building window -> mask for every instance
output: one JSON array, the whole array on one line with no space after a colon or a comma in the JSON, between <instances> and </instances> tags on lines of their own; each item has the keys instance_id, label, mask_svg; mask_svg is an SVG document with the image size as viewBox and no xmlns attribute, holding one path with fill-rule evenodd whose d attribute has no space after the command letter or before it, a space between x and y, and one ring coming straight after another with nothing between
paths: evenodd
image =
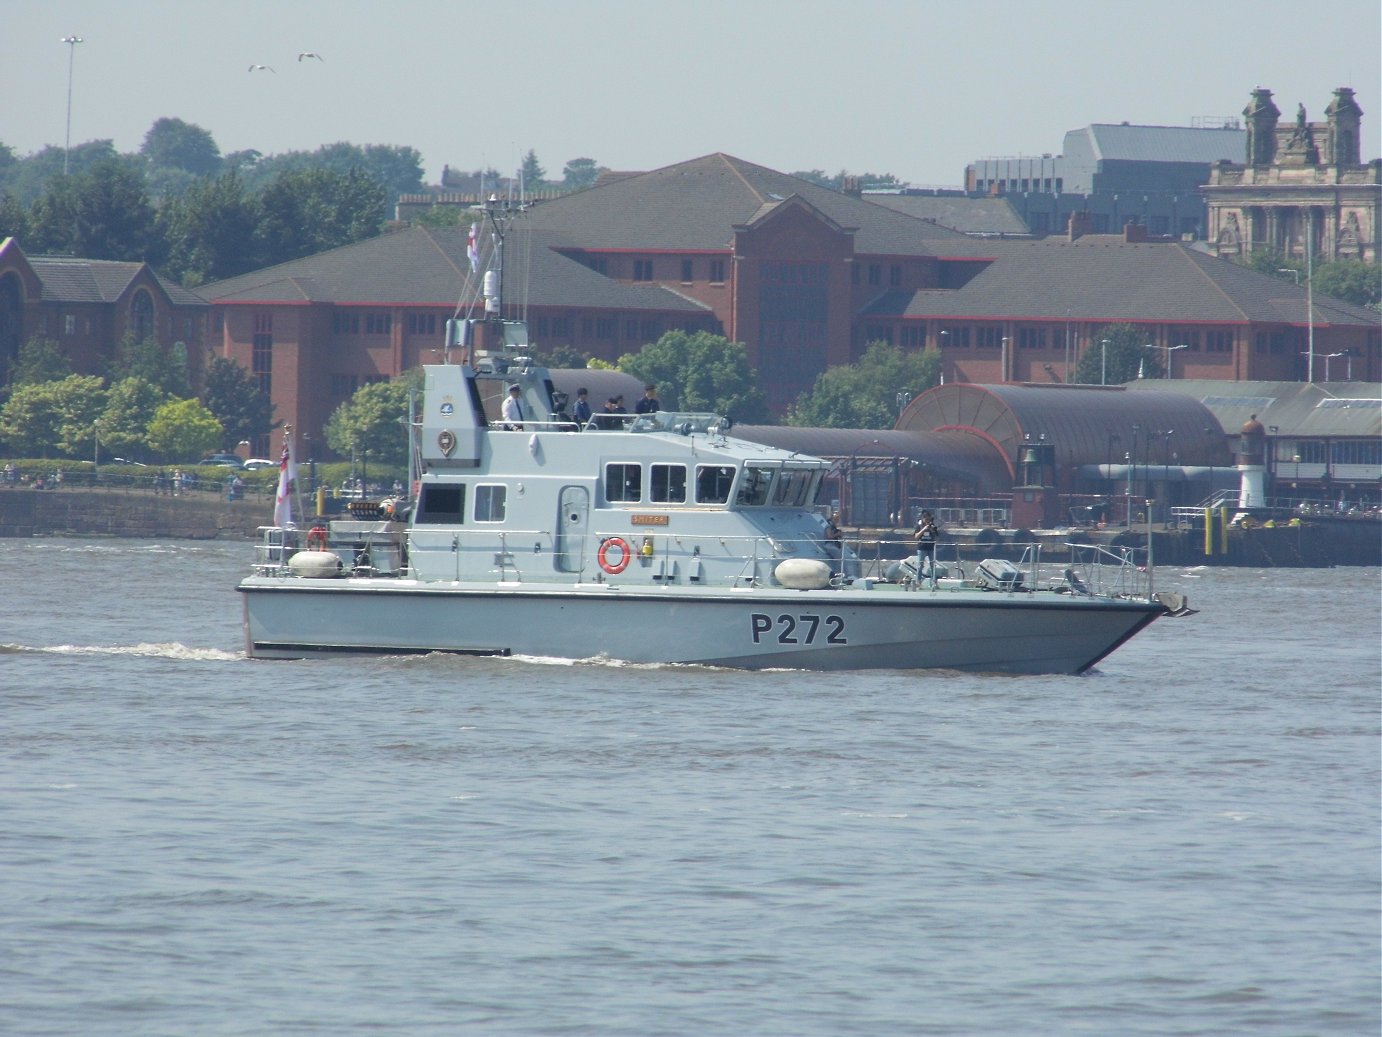
<instances>
[{"instance_id":1,"label":"building window","mask_svg":"<svg viewBox=\"0 0 1382 1037\"><path fill-rule=\"evenodd\" d=\"M330 390L333 396L340 398L350 398L359 388L357 376L353 375L337 373L331 373L330 378Z\"/></svg>"},{"instance_id":2,"label":"building window","mask_svg":"<svg viewBox=\"0 0 1382 1037\"><path fill-rule=\"evenodd\" d=\"M651 260L635 260L634 264L633 281L646 282L653 280L653 265Z\"/></svg>"},{"instance_id":3,"label":"building window","mask_svg":"<svg viewBox=\"0 0 1382 1037\"><path fill-rule=\"evenodd\" d=\"M553 317L551 322L552 326L552 334L554 338L565 338L569 339L572 335L572 319L569 317Z\"/></svg>"},{"instance_id":4,"label":"building window","mask_svg":"<svg viewBox=\"0 0 1382 1037\"><path fill-rule=\"evenodd\" d=\"M391 329L391 315L386 313L366 313L365 330L366 334L388 334Z\"/></svg>"},{"instance_id":5,"label":"building window","mask_svg":"<svg viewBox=\"0 0 1382 1037\"><path fill-rule=\"evenodd\" d=\"M881 285L881 265L877 264L870 264L868 268L868 284L872 286Z\"/></svg>"},{"instance_id":6,"label":"building window","mask_svg":"<svg viewBox=\"0 0 1382 1037\"><path fill-rule=\"evenodd\" d=\"M693 261L690 259L683 259L681 262L681 279L683 283L691 283L693 280Z\"/></svg>"},{"instance_id":7,"label":"building window","mask_svg":"<svg viewBox=\"0 0 1382 1037\"><path fill-rule=\"evenodd\" d=\"M594 337L594 333L595 325L594 318L590 317L583 317L581 320L581 336L586 339L590 339Z\"/></svg>"},{"instance_id":8,"label":"building window","mask_svg":"<svg viewBox=\"0 0 1382 1037\"><path fill-rule=\"evenodd\" d=\"M436 314L419 314L411 313L408 315L407 326L408 334L413 335L419 334L432 335L436 333Z\"/></svg>"},{"instance_id":9,"label":"building window","mask_svg":"<svg viewBox=\"0 0 1382 1037\"><path fill-rule=\"evenodd\" d=\"M629 319L625 321L625 339L632 342L638 338L638 322L634 319Z\"/></svg>"},{"instance_id":10,"label":"building window","mask_svg":"<svg viewBox=\"0 0 1382 1037\"><path fill-rule=\"evenodd\" d=\"M889 283L891 287L901 287L902 283L902 268L898 265L891 265L889 271Z\"/></svg>"},{"instance_id":11,"label":"building window","mask_svg":"<svg viewBox=\"0 0 1382 1037\"><path fill-rule=\"evenodd\" d=\"M77 317L73 314L65 314L63 320L63 333L67 336L74 336L77 332Z\"/></svg>"},{"instance_id":12,"label":"building window","mask_svg":"<svg viewBox=\"0 0 1382 1037\"><path fill-rule=\"evenodd\" d=\"M1046 349L1047 339L1046 328L1018 328L1017 344L1019 349Z\"/></svg>"},{"instance_id":13,"label":"building window","mask_svg":"<svg viewBox=\"0 0 1382 1037\"><path fill-rule=\"evenodd\" d=\"M148 292L140 290L134 296L131 303L131 330L135 341L144 341L154 336L154 308L152 298Z\"/></svg>"},{"instance_id":14,"label":"building window","mask_svg":"<svg viewBox=\"0 0 1382 1037\"><path fill-rule=\"evenodd\" d=\"M709 281L713 283L722 284L725 280L725 261L722 259L712 259L709 263Z\"/></svg>"},{"instance_id":15,"label":"building window","mask_svg":"<svg viewBox=\"0 0 1382 1037\"><path fill-rule=\"evenodd\" d=\"M272 393L272 352L273 342L271 314L256 314L254 319L255 331L252 341L251 372L261 392L271 397Z\"/></svg>"},{"instance_id":16,"label":"building window","mask_svg":"<svg viewBox=\"0 0 1382 1037\"><path fill-rule=\"evenodd\" d=\"M588 256L585 261L586 265L591 269L603 275L607 275L607 258L602 256Z\"/></svg>"},{"instance_id":17,"label":"building window","mask_svg":"<svg viewBox=\"0 0 1382 1037\"><path fill-rule=\"evenodd\" d=\"M595 338L603 340L609 340L614 338L616 334L617 322L614 318L606 317L595 318Z\"/></svg>"},{"instance_id":18,"label":"building window","mask_svg":"<svg viewBox=\"0 0 1382 1037\"><path fill-rule=\"evenodd\" d=\"M359 314L342 311L338 311L333 314L333 332L337 334L358 334L360 330Z\"/></svg>"}]
</instances>

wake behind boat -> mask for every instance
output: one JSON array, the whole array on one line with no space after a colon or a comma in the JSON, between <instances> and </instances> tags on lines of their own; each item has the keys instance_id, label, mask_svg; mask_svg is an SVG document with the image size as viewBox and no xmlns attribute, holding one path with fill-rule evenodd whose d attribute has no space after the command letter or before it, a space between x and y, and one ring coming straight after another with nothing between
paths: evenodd
<instances>
[{"instance_id":1,"label":"wake behind boat","mask_svg":"<svg viewBox=\"0 0 1382 1037\"><path fill-rule=\"evenodd\" d=\"M1179 597L1151 594L1150 577L1125 554L1075 544L1053 565L1033 546L1019 565L987 558L967 573L957 566L932 582L905 564L866 566L849 545L836 540L817 500L829 461L736 439L729 421L714 415L660 412L577 423L568 417L548 371L529 360L526 326L501 317L496 278L487 277L486 317L448 322L448 349L460 349L461 362L425 366L421 418L414 426L416 499L352 503L350 517L320 522L305 530L282 522L263 529L253 572L242 583L247 652L254 657L292 658L321 653L431 653L516 654L761 668L938 668L1015 673L1082 673L1160 616L1188 611ZM516 402L500 421L488 419L483 401L507 396Z\"/></svg>"}]
</instances>

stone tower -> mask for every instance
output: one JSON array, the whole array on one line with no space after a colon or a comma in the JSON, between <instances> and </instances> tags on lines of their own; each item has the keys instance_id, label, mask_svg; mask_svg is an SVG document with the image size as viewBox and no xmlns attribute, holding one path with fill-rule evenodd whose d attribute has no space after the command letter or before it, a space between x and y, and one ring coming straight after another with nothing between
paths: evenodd
<instances>
[{"instance_id":1,"label":"stone tower","mask_svg":"<svg viewBox=\"0 0 1382 1037\"><path fill-rule=\"evenodd\" d=\"M1243 110L1247 131L1246 164L1250 166L1270 166L1276 155L1276 128L1281 113L1272 100L1272 91L1259 87L1253 91L1249 105Z\"/></svg>"},{"instance_id":2,"label":"stone tower","mask_svg":"<svg viewBox=\"0 0 1382 1037\"><path fill-rule=\"evenodd\" d=\"M1327 122L1326 163L1333 166L1356 166L1361 164L1360 139L1360 124L1363 113L1355 99L1353 89L1341 87L1335 90L1333 99L1326 111Z\"/></svg>"}]
</instances>

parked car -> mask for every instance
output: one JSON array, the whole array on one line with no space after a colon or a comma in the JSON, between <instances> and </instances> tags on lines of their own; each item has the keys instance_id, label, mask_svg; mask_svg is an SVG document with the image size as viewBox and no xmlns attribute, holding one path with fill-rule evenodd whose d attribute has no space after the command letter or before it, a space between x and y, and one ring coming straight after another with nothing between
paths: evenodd
<instances>
[{"instance_id":1,"label":"parked car","mask_svg":"<svg viewBox=\"0 0 1382 1037\"><path fill-rule=\"evenodd\" d=\"M223 453L210 455L202 459L199 464L205 466L218 466L239 469L245 467L242 459L236 455Z\"/></svg>"},{"instance_id":2,"label":"parked car","mask_svg":"<svg viewBox=\"0 0 1382 1037\"><path fill-rule=\"evenodd\" d=\"M267 468L275 468L279 467L279 463L268 459L258 458L252 458L244 461L243 468L246 470L255 470Z\"/></svg>"}]
</instances>

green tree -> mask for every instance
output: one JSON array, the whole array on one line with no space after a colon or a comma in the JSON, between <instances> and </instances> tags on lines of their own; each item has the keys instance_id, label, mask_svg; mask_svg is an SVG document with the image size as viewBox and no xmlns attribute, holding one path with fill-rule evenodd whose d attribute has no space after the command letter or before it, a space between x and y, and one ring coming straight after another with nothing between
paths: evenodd
<instances>
[{"instance_id":1,"label":"green tree","mask_svg":"<svg viewBox=\"0 0 1382 1037\"><path fill-rule=\"evenodd\" d=\"M12 380L14 385L31 384L61 380L72 374L70 362L57 341L38 335L21 345Z\"/></svg>"},{"instance_id":2,"label":"green tree","mask_svg":"<svg viewBox=\"0 0 1382 1037\"><path fill-rule=\"evenodd\" d=\"M601 171L594 159L583 157L569 159L563 168L563 185L570 190L577 190L592 186Z\"/></svg>"},{"instance_id":3,"label":"green tree","mask_svg":"<svg viewBox=\"0 0 1382 1037\"><path fill-rule=\"evenodd\" d=\"M255 236L259 218L259 207L256 199L249 195L238 175L233 171L212 179L200 179L179 197L165 200L159 214L159 224L169 245L166 271L189 287L246 273L258 266Z\"/></svg>"},{"instance_id":4,"label":"green tree","mask_svg":"<svg viewBox=\"0 0 1382 1037\"><path fill-rule=\"evenodd\" d=\"M114 382L106 393L104 409L101 415L101 438L103 446L114 454L128 455L136 458L144 456L149 447L148 429L159 408L169 399L169 394L151 380L131 375Z\"/></svg>"},{"instance_id":5,"label":"green tree","mask_svg":"<svg viewBox=\"0 0 1382 1037\"><path fill-rule=\"evenodd\" d=\"M124 160L103 161L88 171L57 177L30 213L30 230L35 251L53 252L93 259L159 262L163 246L141 172Z\"/></svg>"},{"instance_id":6,"label":"green tree","mask_svg":"<svg viewBox=\"0 0 1382 1037\"><path fill-rule=\"evenodd\" d=\"M407 416L410 389L417 386L420 372L410 372L393 381L364 386L334 412L326 424L324 434L328 446L340 456L353 459L358 457L386 465L404 465L407 459L407 432L403 424Z\"/></svg>"},{"instance_id":7,"label":"green tree","mask_svg":"<svg viewBox=\"0 0 1382 1037\"><path fill-rule=\"evenodd\" d=\"M0 194L0 240L9 237L13 237L22 242L27 241L29 237L29 223L27 210L15 194L3 190Z\"/></svg>"},{"instance_id":8,"label":"green tree","mask_svg":"<svg viewBox=\"0 0 1382 1037\"><path fill-rule=\"evenodd\" d=\"M357 169L342 174L316 169L280 174L260 196L261 217L256 235L261 251L260 262L271 265L363 240L379 233L386 217L386 197L382 186Z\"/></svg>"},{"instance_id":9,"label":"green tree","mask_svg":"<svg viewBox=\"0 0 1382 1037\"><path fill-rule=\"evenodd\" d=\"M0 188L13 194L23 206L31 206L47 191L51 183L64 174L64 161L66 156L68 172L72 174L81 173L105 161L121 161L121 156L116 152L112 140L88 141L74 146L65 155L63 147L48 146L33 154L20 159L0 171Z\"/></svg>"},{"instance_id":10,"label":"green tree","mask_svg":"<svg viewBox=\"0 0 1382 1037\"><path fill-rule=\"evenodd\" d=\"M1164 371L1162 359L1166 351L1146 348L1146 333L1127 323L1118 323L1105 326L1095 331L1076 365L1072 380L1077 383L1115 385L1140 378L1159 378Z\"/></svg>"},{"instance_id":11,"label":"green tree","mask_svg":"<svg viewBox=\"0 0 1382 1037\"><path fill-rule=\"evenodd\" d=\"M573 346L562 344L543 350L534 350L534 358L540 364L549 368L582 369L588 367L588 359L580 350Z\"/></svg>"},{"instance_id":12,"label":"green tree","mask_svg":"<svg viewBox=\"0 0 1382 1037\"><path fill-rule=\"evenodd\" d=\"M1361 306L1377 309L1382 301L1382 265L1353 261L1338 261L1319 265L1314 271L1314 291Z\"/></svg>"},{"instance_id":13,"label":"green tree","mask_svg":"<svg viewBox=\"0 0 1382 1037\"><path fill-rule=\"evenodd\" d=\"M636 354L622 355L618 362L619 369L658 386L659 397L665 409L719 413L743 422L762 422L770 419L764 396L759 388L744 345L706 331L692 333L677 330L667 332L656 342L645 346Z\"/></svg>"},{"instance_id":14,"label":"green tree","mask_svg":"<svg viewBox=\"0 0 1382 1037\"><path fill-rule=\"evenodd\" d=\"M177 118L164 117L155 121L145 136L140 150L149 170L171 169L184 171L198 177L212 176L220 172L221 160L219 149L210 133L206 130Z\"/></svg>"},{"instance_id":15,"label":"green tree","mask_svg":"<svg viewBox=\"0 0 1382 1037\"><path fill-rule=\"evenodd\" d=\"M219 357L213 360L207 373L206 387L201 396L202 402L223 426L225 438L223 445L229 449L243 440L253 441L273 429L273 405L251 374L229 358Z\"/></svg>"},{"instance_id":16,"label":"green tree","mask_svg":"<svg viewBox=\"0 0 1382 1037\"><path fill-rule=\"evenodd\" d=\"M185 355L167 352L154 338L136 340L128 333L119 343L117 354L110 367L110 380L112 384L127 378L141 379L157 387L167 396L185 398L191 395Z\"/></svg>"},{"instance_id":17,"label":"green tree","mask_svg":"<svg viewBox=\"0 0 1382 1037\"><path fill-rule=\"evenodd\" d=\"M0 435L9 445L12 452L21 456L40 457L89 455L93 442L96 422L104 402L101 378L93 376L71 375L61 380L23 385L16 388L0 412Z\"/></svg>"},{"instance_id":18,"label":"green tree","mask_svg":"<svg viewBox=\"0 0 1382 1037\"><path fill-rule=\"evenodd\" d=\"M224 431L219 420L196 399L168 400L158 408L148 427L148 440L151 449L169 463L176 463L182 460L189 462L215 450L222 442Z\"/></svg>"},{"instance_id":19,"label":"green tree","mask_svg":"<svg viewBox=\"0 0 1382 1037\"><path fill-rule=\"evenodd\" d=\"M812 390L802 395L789 411L786 423L797 426L866 429L893 428L898 412L897 393L902 392L919 393L938 383L941 367L940 353L932 347L920 352L909 352L889 343L878 341L869 344L857 364L831 366L818 377Z\"/></svg>"},{"instance_id":20,"label":"green tree","mask_svg":"<svg viewBox=\"0 0 1382 1037\"><path fill-rule=\"evenodd\" d=\"M531 190L541 185L545 179L545 171L539 162L534 150L530 149L523 158L520 169L523 182L526 189Z\"/></svg>"}]
</instances>

